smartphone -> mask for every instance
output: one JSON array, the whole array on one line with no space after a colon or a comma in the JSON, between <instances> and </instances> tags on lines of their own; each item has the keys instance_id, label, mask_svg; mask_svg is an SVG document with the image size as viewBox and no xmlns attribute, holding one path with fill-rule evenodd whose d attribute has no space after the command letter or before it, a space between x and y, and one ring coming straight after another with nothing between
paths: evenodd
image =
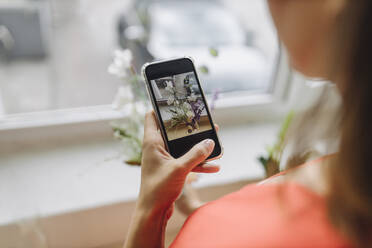
<instances>
[{"instance_id":1,"label":"smartphone","mask_svg":"<svg viewBox=\"0 0 372 248\"><path fill-rule=\"evenodd\" d=\"M218 138L214 124L193 62L191 58L184 57L175 59L149 63L145 64L142 68L142 73L144 77L147 90L157 117L159 125L167 150L172 156L176 158L180 157L190 150L194 145L206 139L210 139L214 140L215 144L214 150L206 161L214 160L222 156L222 147Z\"/></svg>"}]
</instances>

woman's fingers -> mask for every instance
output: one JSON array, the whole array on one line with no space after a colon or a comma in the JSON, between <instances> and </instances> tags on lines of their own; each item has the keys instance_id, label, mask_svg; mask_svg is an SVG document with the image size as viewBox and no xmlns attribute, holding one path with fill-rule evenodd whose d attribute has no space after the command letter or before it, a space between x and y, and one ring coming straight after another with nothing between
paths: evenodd
<instances>
[{"instance_id":1,"label":"woman's fingers","mask_svg":"<svg viewBox=\"0 0 372 248\"><path fill-rule=\"evenodd\" d=\"M146 136L150 136L154 134L156 132L157 134L157 125L153 110L149 112L147 112L145 116L144 127L144 135Z\"/></svg>"},{"instance_id":2,"label":"woman's fingers","mask_svg":"<svg viewBox=\"0 0 372 248\"><path fill-rule=\"evenodd\" d=\"M164 141L163 140L160 132L159 132L157 123L155 115L153 111L149 111L151 112L146 113L145 117L144 126L144 144L147 143L155 143L164 145Z\"/></svg>"},{"instance_id":3,"label":"woman's fingers","mask_svg":"<svg viewBox=\"0 0 372 248\"><path fill-rule=\"evenodd\" d=\"M197 165L201 163L206 160L206 159L210 154L213 150L214 146L214 141L209 139L203 141L196 145L186 154L180 158L187 168L190 170ZM154 111L146 112L144 124L144 143L162 143L164 146L164 142L158 129L158 126ZM219 126L216 124L214 124L216 131L219 131Z\"/></svg>"},{"instance_id":4,"label":"woman's fingers","mask_svg":"<svg viewBox=\"0 0 372 248\"><path fill-rule=\"evenodd\" d=\"M207 159L213 150L215 145L214 141L210 139L206 139L197 144L189 151L184 155L178 159L177 159L181 165L185 167L186 170L190 171L195 167Z\"/></svg>"},{"instance_id":5,"label":"woman's fingers","mask_svg":"<svg viewBox=\"0 0 372 248\"><path fill-rule=\"evenodd\" d=\"M205 164L202 164L193 168L192 171L192 172L205 173L215 173L219 171L220 170L220 166L219 165L211 164L203 163Z\"/></svg>"}]
</instances>

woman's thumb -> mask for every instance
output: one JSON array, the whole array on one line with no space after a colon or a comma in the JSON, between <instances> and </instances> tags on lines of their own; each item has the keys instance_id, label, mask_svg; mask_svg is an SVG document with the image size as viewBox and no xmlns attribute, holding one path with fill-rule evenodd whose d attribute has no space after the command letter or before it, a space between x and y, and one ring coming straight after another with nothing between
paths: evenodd
<instances>
[{"instance_id":1,"label":"woman's thumb","mask_svg":"<svg viewBox=\"0 0 372 248\"><path fill-rule=\"evenodd\" d=\"M186 154L179 158L181 164L185 166L188 170L192 170L193 168L206 160L212 152L214 148L215 144L213 140L211 139L206 139L197 144L189 151Z\"/></svg>"}]
</instances>

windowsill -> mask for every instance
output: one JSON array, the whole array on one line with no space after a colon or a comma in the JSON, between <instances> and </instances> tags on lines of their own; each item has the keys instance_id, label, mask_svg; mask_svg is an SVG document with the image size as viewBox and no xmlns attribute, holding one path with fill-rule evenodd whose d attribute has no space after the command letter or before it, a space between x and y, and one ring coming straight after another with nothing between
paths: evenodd
<instances>
[{"instance_id":1,"label":"windowsill","mask_svg":"<svg viewBox=\"0 0 372 248\"><path fill-rule=\"evenodd\" d=\"M286 104L292 98L287 96L292 81L290 69L287 64L287 59L285 55L281 54L274 82L275 88L270 92L247 92L221 93L220 99L215 102L214 119L221 124L224 123L232 124L245 123L249 121L277 120L284 115L282 113L288 111ZM22 132L22 139L28 139L28 133L32 130L32 136L46 136L44 128L53 129L57 129L59 133L61 126L66 135L72 135L68 126L80 125L80 130L89 129L93 126L99 126L100 128L109 121L126 116L130 113L130 105L121 113L112 109L110 105L100 105L94 106L69 109L52 110L36 112L13 114L0 114L0 135L12 142L14 134L18 131Z\"/></svg>"},{"instance_id":2,"label":"windowsill","mask_svg":"<svg viewBox=\"0 0 372 248\"><path fill-rule=\"evenodd\" d=\"M131 105L129 104L120 112L114 110L111 105L102 105L69 109L54 110L6 115L0 115L0 132L30 128L38 128L73 124L98 122L118 119L130 115ZM253 94L233 94L229 93L228 97L224 97L216 101L215 106L216 107L215 112L224 111L230 111L237 108L250 108L265 106L273 104L274 98L270 93ZM143 106L139 103L138 107L143 110L144 110ZM208 102L210 102L210 97L208 97Z\"/></svg>"},{"instance_id":3,"label":"windowsill","mask_svg":"<svg viewBox=\"0 0 372 248\"><path fill-rule=\"evenodd\" d=\"M106 135L105 138L68 142L50 144L46 141L40 141L37 145L33 144L32 148L22 149L22 145L18 143L16 150L9 150L0 156L0 197L5 204L0 205L0 227L9 224L16 223L21 220L31 218L44 219L53 216L63 216L78 212L83 216L85 212L100 208L104 206L134 201L138 193L140 176L140 169L123 164L120 152L122 148L120 143L112 140L111 135ZM218 174L202 175L195 186L200 187L225 184L241 180L246 180L262 178L264 173L256 158L259 154L264 153L265 145L272 143L275 138L279 123L273 122L221 127L220 136L225 152L224 156L218 162L222 168ZM77 216L68 227L86 229ZM100 223L100 229L104 230L105 226L113 223ZM61 218L57 218L55 226L60 225ZM105 214L114 214L108 208ZM94 223L96 215L88 221ZM128 224L129 219L122 219L124 223Z\"/></svg>"}]
</instances>

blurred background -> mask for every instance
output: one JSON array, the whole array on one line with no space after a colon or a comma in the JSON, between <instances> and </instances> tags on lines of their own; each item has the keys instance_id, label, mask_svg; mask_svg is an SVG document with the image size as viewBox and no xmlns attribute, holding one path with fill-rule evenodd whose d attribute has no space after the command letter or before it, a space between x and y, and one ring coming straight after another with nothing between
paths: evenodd
<instances>
[{"instance_id":1,"label":"blurred background","mask_svg":"<svg viewBox=\"0 0 372 248\"><path fill-rule=\"evenodd\" d=\"M186 55L194 57L198 65L207 65L210 73L203 78L205 91L209 93L218 88L223 92L261 92L270 90L271 84L270 80L277 63L278 43L266 6L266 2L262 0L189 1L185 0L141 0L135 1L119 0L0 0L0 100L3 114L9 114L110 104L118 87L117 79L109 75L106 69L111 60L115 48L130 48L134 54L137 70L147 61ZM219 58L213 58L207 50L212 47L219 51Z\"/></svg>"},{"instance_id":2,"label":"blurred background","mask_svg":"<svg viewBox=\"0 0 372 248\"><path fill-rule=\"evenodd\" d=\"M267 154L265 149L276 142L281 123L290 110L294 109L300 112L308 108L323 91L323 82L311 82L292 70L275 32L266 1L258 0L0 0L0 247L12 248L61 247L121 247L138 194L140 179L140 168L127 165L122 155L131 147L113 138L112 123L118 119L125 121L131 117L127 111L114 111L111 105L123 81L108 73L108 67L113 61L114 50L130 49L133 54L135 71L139 71L144 62L180 56L192 56L200 71L201 83L210 102L218 91L218 100L214 102L213 118L220 126L219 136L224 147L224 155L219 161L222 170L217 174L200 176L193 184L203 201L209 201L240 188L245 184L263 179L267 174L257 157ZM167 226L166 244L171 243L186 217L177 210Z\"/></svg>"}]
</instances>

